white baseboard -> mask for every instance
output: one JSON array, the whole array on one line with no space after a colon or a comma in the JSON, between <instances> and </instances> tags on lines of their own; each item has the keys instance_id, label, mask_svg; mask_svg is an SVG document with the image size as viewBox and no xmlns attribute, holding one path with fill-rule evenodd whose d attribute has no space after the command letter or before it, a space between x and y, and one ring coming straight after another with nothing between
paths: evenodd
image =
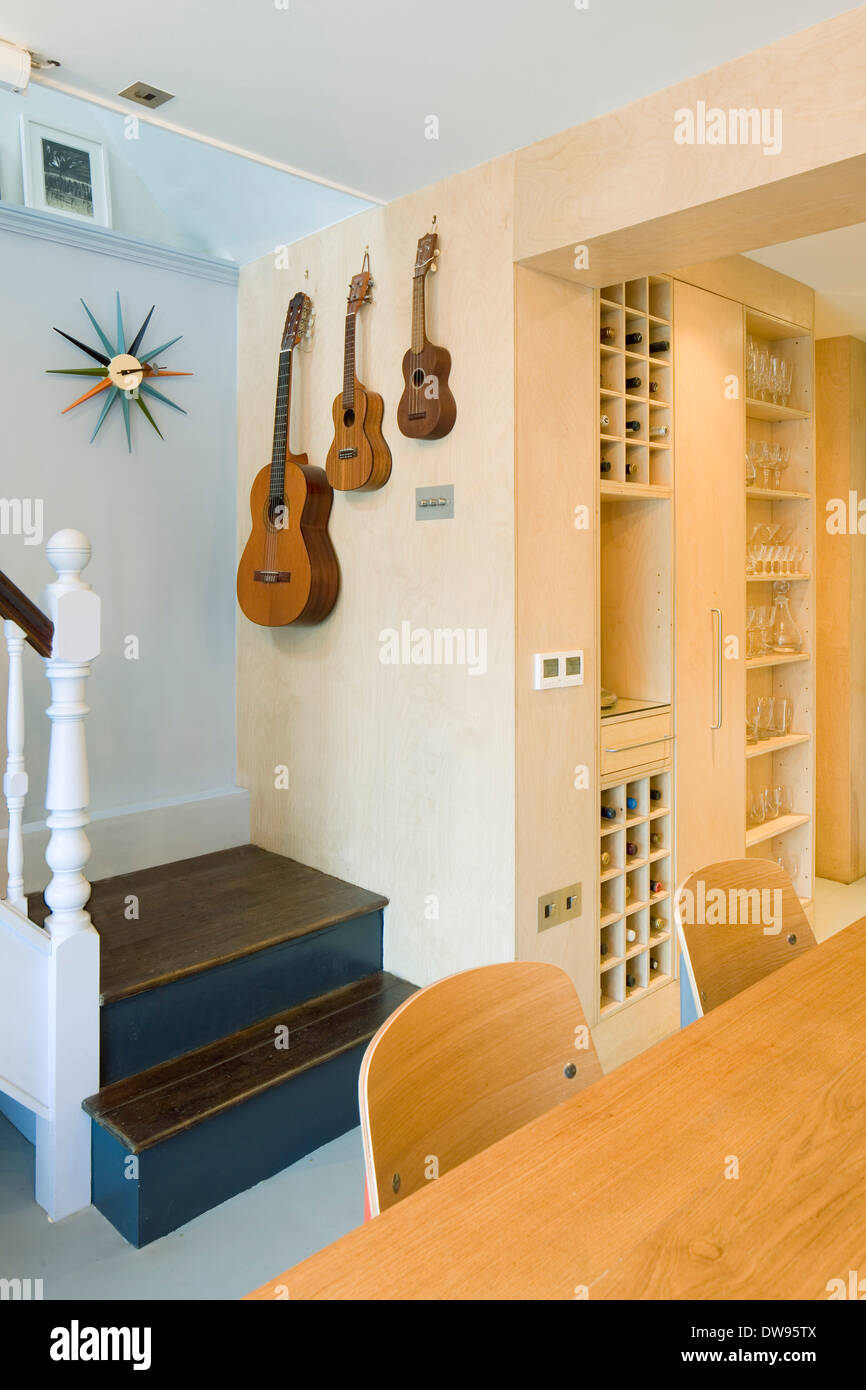
<instances>
[{"instance_id":1,"label":"white baseboard","mask_svg":"<svg viewBox=\"0 0 866 1390\"><path fill-rule=\"evenodd\" d=\"M232 787L187 798L95 813L87 830L92 852L85 871L91 881L250 843L250 816L249 793L245 788ZM25 891L32 892L44 887L50 874L44 859L49 833L42 821L24 827L25 870ZM0 861L5 865L6 831L0 833Z\"/></svg>"}]
</instances>

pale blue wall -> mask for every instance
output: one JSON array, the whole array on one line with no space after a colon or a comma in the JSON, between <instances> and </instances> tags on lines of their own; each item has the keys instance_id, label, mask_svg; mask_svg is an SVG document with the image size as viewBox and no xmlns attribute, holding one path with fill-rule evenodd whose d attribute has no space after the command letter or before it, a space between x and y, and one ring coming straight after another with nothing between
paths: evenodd
<instances>
[{"instance_id":1,"label":"pale blue wall","mask_svg":"<svg viewBox=\"0 0 866 1390\"><path fill-rule=\"evenodd\" d=\"M97 811L186 797L235 785L236 285L194 275L183 265L149 265L12 231L5 224L29 213L0 210L0 497L44 498L46 539L56 528L75 526L90 535L94 554L86 576L103 599L103 653L95 663L87 697L92 709L87 728L92 778L92 808ZM90 401L64 417L60 409L88 387L85 379L48 376L44 369L84 363L83 355L52 332L52 324L96 346L96 338L78 299L82 295L98 318L113 321L115 289L119 290L128 329L134 329L153 303L157 305L147 340L154 346L178 333L185 336L161 363L196 375L167 383L163 390L190 412L185 416L157 404L163 443L135 411L132 455L128 454L118 402L93 445L88 443L99 407ZM41 660L29 648L25 656L31 796L25 820L40 820L44 805L48 687ZM34 600L52 576L42 547L25 545L22 537L0 535L0 567ZM137 662L124 659L123 643L126 634L137 634L142 654ZM5 691L5 644L0 644L0 691Z\"/></svg>"}]
</instances>

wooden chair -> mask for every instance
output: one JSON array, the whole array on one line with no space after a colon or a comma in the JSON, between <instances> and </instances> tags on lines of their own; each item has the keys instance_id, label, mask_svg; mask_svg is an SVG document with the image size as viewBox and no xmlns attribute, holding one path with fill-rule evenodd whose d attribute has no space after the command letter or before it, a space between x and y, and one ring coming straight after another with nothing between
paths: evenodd
<instances>
[{"instance_id":1,"label":"wooden chair","mask_svg":"<svg viewBox=\"0 0 866 1390\"><path fill-rule=\"evenodd\" d=\"M359 1096L370 1212L374 1216L573 1095L603 1075L575 988L567 973L554 965L516 961L469 970L436 982L413 995L385 1022L369 1044L360 1069Z\"/></svg>"},{"instance_id":2,"label":"wooden chair","mask_svg":"<svg viewBox=\"0 0 866 1390\"><path fill-rule=\"evenodd\" d=\"M778 864L764 859L747 858L716 863L689 875L678 888L673 909L682 952L681 978L690 988L694 1007L689 1018L685 1006L683 1023L700 1017L816 944L814 935L788 875Z\"/></svg>"}]
</instances>

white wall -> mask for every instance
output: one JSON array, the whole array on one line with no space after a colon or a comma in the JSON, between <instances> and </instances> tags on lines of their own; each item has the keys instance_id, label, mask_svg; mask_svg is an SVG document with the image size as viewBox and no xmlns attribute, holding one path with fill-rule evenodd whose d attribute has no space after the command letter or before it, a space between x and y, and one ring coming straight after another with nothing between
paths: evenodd
<instances>
[{"instance_id":1,"label":"white wall","mask_svg":"<svg viewBox=\"0 0 866 1390\"><path fill-rule=\"evenodd\" d=\"M88 733L94 810L101 813L192 798L232 788L235 780L234 615L236 452L236 284L190 272L191 261L157 251L157 266L9 230L9 224L40 220L24 210L0 210L0 283L2 287L3 350L0 371L0 497L43 499L45 540L59 527L77 526L91 537L94 558L85 576L103 598L103 650L90 679ZM135 410L132 453L128 454L119 403L114 406L94 444L88 443L100 407L91 401L62 416L61 409L88 387L87 379L46 375L45 369L84 365L85 357L51 330L53 325L97 346L78 296L113 330L115 289L120 291L126 329L133 333L151 305L157 305L146 340L153 346L179 333L184 337L160 364L196 373L167 383L162 389L189 412L185 416L156 402L155 415L166 439L160 440ZM47 685L41 660L28 648L25 663L31 797L24 820L35 821L43 815L47 744ZM0 535L0 567L35 601L51 575L43 546L27 545L22 536ZM124 659L124 638L133 633L140 641L140 660ZM5 646L0 678L5 693ZM113 249L123 251L123 239L114 238Z\"/></svg>"}]
</instances>

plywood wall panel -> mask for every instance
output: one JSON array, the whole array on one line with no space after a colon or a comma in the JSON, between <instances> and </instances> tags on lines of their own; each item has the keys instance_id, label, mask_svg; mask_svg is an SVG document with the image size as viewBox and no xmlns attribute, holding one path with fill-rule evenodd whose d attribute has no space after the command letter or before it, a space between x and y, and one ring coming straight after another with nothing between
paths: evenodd
<instances>
[{"instance_id":1,"label":"plywood wall panel","mask_svg":"<svg viewBox=\"0 0 866 1390\"><path fill-rule=\"evenodd\" d=\"M238 779L252 791L252 836L258 843L388 895L386 966L420 984L475 965L514 957L514 665L512 160L508 157L332 227L289 248L287 270L267 256L241 272L239 357L240 507L239 548L249 532L248 494L253 475L270 457L277 352L288 299L300 287L311 293L317 313L312 351L297 353L293 445L322 465L331 439L331 402L341 387L344 316L348 283L369 243L375 302L362 311L358 331L358 374L385 398L384 433L394 455L390 482L377 493L335 495L330 528L342 573L341 593L330 618L314 629L260 629L238 618ZM458 422L445 440L427 443L403 439L396 427L402 356L409 344L415 242L439 218L441 270L428 281L428 332L451 350ZM485 631L488 663L484 674L472 675L465 666L382 665L380 634L405 622L417 627ZM415 487L442 483L455 486L455 520L415 522ZM276 766L288 767L289 790L274 787Z\"/></svg>"}]
</instances>

